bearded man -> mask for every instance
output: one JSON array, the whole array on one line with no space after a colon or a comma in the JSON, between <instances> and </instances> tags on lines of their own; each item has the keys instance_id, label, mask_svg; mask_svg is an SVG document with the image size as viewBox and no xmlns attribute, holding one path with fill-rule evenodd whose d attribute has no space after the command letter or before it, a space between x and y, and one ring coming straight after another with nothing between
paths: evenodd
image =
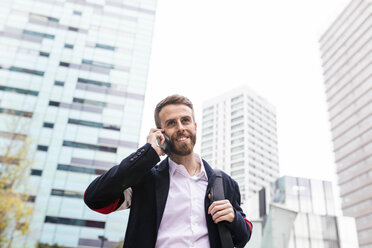
<instances>
[{"instance_id":1,"label":"bearded man","mask_svg":"<svg viewBox=\"0 0 372 248\"><path fill-rule=\"evenodd\" d=\"M147 138L147 143L104 174L94 180L87 189L84 196L84 201L91 209L100 213L107 214L121 209L130 208L130 214L125 237L124 246L128 248L173 247L177 248L190 247L206 247L218 248L222 247L217 226L217 223L223 223L230 232L235 247L244 247L250 238L252 231L252 225L246 218L240 206L240 194L238 185L228 174L222 173L223 185L226 199L211 203L209 198L211 189L216 177L215 172L207 162L194 152L197 126L194 116L193 104L187 97L172 94L157 104L154 115L156 128L151 129ZM158 164L161 155L165 155L165 151L161 148L166 142L169 148L168 156Z\"/></svg>"}]
</instances>

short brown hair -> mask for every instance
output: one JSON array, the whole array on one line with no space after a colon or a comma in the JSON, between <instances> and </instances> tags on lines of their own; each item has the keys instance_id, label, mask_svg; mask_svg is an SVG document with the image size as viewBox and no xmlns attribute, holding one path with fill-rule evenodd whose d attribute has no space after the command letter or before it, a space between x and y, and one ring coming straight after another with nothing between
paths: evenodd
<instances>
[{"instance_id":1,"label":"short brown hair","mask_svg":"<svg viewBox=\"0 0 372 248\"><path fill-rule=\"evenodd\" d=\"M176 94L175 94L167 97L158 103L155 109L154 113L155 123L157 128L161 128L161 124L159 116L159 114L164 106L173 104L175 105L180 104L188 106L192 111L192 116L195 121L193 105L191 101L187 98L183 96Z\"/></svg>"}]
</instances>

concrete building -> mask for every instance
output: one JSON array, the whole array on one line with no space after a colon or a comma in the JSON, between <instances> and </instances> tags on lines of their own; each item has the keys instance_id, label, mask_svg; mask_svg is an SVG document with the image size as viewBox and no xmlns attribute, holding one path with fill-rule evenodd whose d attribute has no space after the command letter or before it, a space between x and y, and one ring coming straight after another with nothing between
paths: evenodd
<instances>
[{"instance_id":1,"label":"concrete building","mask_svg":"<svg viewBox=\"0 0 372 248\"><path fill-rule=\"evenodd\" d=\"M230 174L239 184L243 203L250 196L256 193L264 186L276 180L279 175L278 155L276 125L276 116L274 107L264 99L247 87L241 87L206 101L203 106L201 149L201 155L216 168L219 168Z\"/></svg>"},{"instance_id":2,"label":"concrete building","mask_svg":"<svg viewBox=\"0 0 372 248\"><path fill-rule=\"evenodd\" d=\"M328 106L335 156L335 161L337 165L338 182L340 187L340 193L342 200L342 208L344 216L351 216L355 217L358 233L360 248L372 248L372 242L372 89L372 4L371 0L353 0L344 10L320 38L320 47L323 61L324 77Z\"/></svg>"},{"instance_id":3,"label":"concrete building","mask_svg":"<svg viewBox=\"0 0 372 248\"><path fill-rule=\"evenodd\" d=\"M0 124L1 138L9 131L4 123L13 115L21 117L29 123L28 138L33 142L31 154L34 161L31 169L26 193L32 197L34 213L32 217L30 232L26 238L17 241L20 247L34 247L38 243L54 243L67 247L100 247L101 243L98 236L107 237L106 245L122 241L125 233L126 212L117 213L107 216L96 213L86 207L82 199L85 188L96 177L134 151L138 146L155 14L156 0L1 0L0 5L0 48L2 52L0 59Z\"/></svg>"},{"instance_id":4,"label":"concrete building","mask_svg":"<svg viewBox=\"0 0 372 248\"><path fill-rule=\"evenodd\" d=\"M269 248L273 247L280 248L293 248L297 247L306 248L354 248L358 247L358 242L355 221L353 217L336 216L335 211L335 204L331 182L302 178L283 176L270 186L262 188L259 193L249 199L250 204L255 205L257 210L247 214L255 219L254 223L262 223L263 227L254 234L253 241L246 246L246 248L254 247ZM262 226L258 224L258 229Z\"/></svg>"}]
</instances>

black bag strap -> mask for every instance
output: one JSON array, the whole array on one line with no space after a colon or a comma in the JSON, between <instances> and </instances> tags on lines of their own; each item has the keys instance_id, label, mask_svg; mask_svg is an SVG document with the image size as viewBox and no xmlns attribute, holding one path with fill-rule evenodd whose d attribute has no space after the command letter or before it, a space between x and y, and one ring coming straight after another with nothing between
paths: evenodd
<instances>
[{"instance_id":1,"label":"black bag strap","mask_svg":"<svg viewBox=\"0 0 372 248\"><path fill-rule=\"evenodd\" d=\"M225 199L223 187L223 182L221 170L215 169L216 177L212 188L211 189L211 201L223 200ZM219 222L217 225L221 242L222 248L233 248L234 246L230 231L228 229L223 223Z\"/></svg>"}]
</instances>

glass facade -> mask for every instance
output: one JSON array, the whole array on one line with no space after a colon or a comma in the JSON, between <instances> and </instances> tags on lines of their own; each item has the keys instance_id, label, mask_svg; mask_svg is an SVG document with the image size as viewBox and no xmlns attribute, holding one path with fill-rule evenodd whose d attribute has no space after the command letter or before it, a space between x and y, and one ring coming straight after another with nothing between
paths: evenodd
<instances>
[{"instance_id":1,"label":"glass facade","mask_svg":"<svg viewBox=\"0 0 372 248\"><path fill-rule=\"evenodd\" d=\"M5 0L0 2L0 48L2 52L0 59L0 132L7 132L6 120L13 116L21 117L28 122L27 133L28 137L33 143L31 150L33 162L25 194L33 196L31 203L34 210L29 235L13 243L15 247L34 247L38 243L47 243L70 247L100 247L99 235L103 235L108 239L106 243L112 245L123 240L128 213L124 211L107 216L96 213L86 207L82 199L86 187L96 177L120 161L138 146L155 15L156 0L138 0L134 1L118 0L27 0Z\"/></svg>"},{"instance_id":2,"label":"glass facade","mask_svg":"<svg viewBox=\"0 0 372 248\"><path fill-rule=\"evenodd\" d=\"M263 188L260 192L259 202L260 216L263 221L263 230L261 243L254 246L247 245L246 247L256 247L267 248L271 247L280 248L353 248L358 247L358 241L355 222L354 218L335 215L334 206L334 201L332 195L326 196L333 191L331 182L285 176L280 178L269 187ZM271 193L261 193L267 191ZM322 207L317 207L320 203Z\"/></svg>"},{"instance_id":3,"label":"glass facade","mask_svg":"<svg viewBox=\"0 0 372 248\"><path fill-rule=\"evenodd\" d=\"M312 179L301 178L285 176L278 179L271 187L272 201L275 203L280 204L288 208L298 212L311 213L322 215L335 215L335 208L331 182Z\"/></svg>"}]
</instances>

